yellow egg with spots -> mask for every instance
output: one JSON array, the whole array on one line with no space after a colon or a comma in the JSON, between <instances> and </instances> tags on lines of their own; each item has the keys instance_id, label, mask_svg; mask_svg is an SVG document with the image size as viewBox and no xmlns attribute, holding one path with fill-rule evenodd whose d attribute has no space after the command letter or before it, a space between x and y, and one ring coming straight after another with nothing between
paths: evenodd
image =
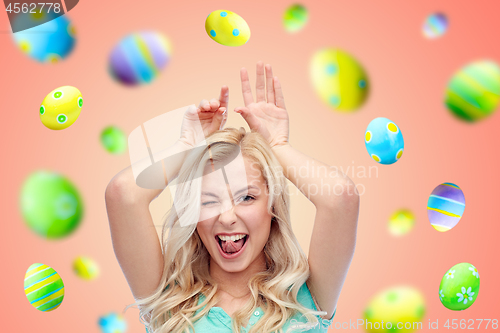
<instances>
[{"instance_id":1,"label":"yellow egg with spots","mask_svg":"<svg viewBox=\"0 0 500 333\"><path fill-rule=\"evenodd\" d=\"M401 236L406 234L412 230L415 224L415 216L410 210L406 209L401 209L394 212L391 216L389 220L388 227L390 233L395 236Z\"/></svg>"},{"instance_id":2,"label":"yellow egg with spots","mask_svg":"<svg viewBox=\"0 0 500 333\"><path fill-rule=\"evenodd\" d=\"M55 89L48 94L43 101L40 107L40 118L43 124L48 128L54 130L62 130L72 125L78 118L83 105L83 100L81 92L77 88L70 86L64 86Z\"/></svg>"},{"instance_id":3,"label":"yellow egg with spots","mask_svg":"<svg viewBox=\"0 0 500 333\"><path fill-rule=\"evenodd\" d=\"M250 37L250 28L244 19L236 13L226 10L216 10L209 14L205 23L205 29L210 38L220 44L227 46L240 46L246 44Z\"/></svg>"}]
</instances>

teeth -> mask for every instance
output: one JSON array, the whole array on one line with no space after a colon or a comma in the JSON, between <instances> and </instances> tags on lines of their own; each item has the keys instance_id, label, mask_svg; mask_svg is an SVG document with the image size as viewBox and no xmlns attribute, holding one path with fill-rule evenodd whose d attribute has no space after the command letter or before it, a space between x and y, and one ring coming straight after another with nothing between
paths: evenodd
<instances>
[{"instance_id":1,"label":"teeth","mask_svg":"<svg viewBox=\"0 0 500 333\"><path fill-rule=\"evenodd\" d=\"M233 241L233 242L243 238L247 235L243 234L240 234L238 235L230 236L218 235L219 238L224 241L230 240Z\"/></svg>"}]
</instances>

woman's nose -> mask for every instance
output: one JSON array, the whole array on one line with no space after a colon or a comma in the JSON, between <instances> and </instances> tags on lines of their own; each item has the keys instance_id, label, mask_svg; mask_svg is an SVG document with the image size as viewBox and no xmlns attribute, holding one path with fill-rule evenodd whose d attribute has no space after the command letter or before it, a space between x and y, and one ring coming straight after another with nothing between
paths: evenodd
<instances>
[{"instance_id":1,"label":"woman's nose","mask_svg":"<svg viewBox=\"0 0 500 333\"><path fill-rule=\"evenodd\" d=\"M219 221L222 223L226 223L231 224L235 222L236 221L235 206L233 202L232 202L222 205L221 204L221 209L219 217Z\"/></svg>"}]
</instances>

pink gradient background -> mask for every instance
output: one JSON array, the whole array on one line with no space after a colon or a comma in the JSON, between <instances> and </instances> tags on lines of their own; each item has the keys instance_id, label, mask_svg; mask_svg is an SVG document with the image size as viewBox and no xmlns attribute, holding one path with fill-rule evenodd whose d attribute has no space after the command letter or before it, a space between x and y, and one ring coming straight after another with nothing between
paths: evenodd
<instances>
[{"instance_id":1,"label":"pink gradient background","mask_svg":"<svg viewBox=\"0 0 500 333\"><path fill-rule=\"evenodd\" d=\"M499 253L498 194L500 179L497 150L500 116L497 112L484 121L471 125L456 120L443 105L445 87L453 74L469 62L485 58L500 61L500 48L496 36L500 30L499 5L496 1L459 2L455 1L369 1L363 0L303 1L310 13L309 24L298 34L287 34L282 25L282 14L292 1L83 1L67 15L76 27L78 40L73 53L64 61L55 65L43 65L25 56L14 44L5 13L0 14L1 76L1 108L3 112L1 138L3 231L0 236L2 258L1 309L2 316L1 331L99 333L97 322L100 315L113 311L120 312L134 300L113 252L104 199L105 188L114 175L129 165L128 153L118 156L108 155L100 145L99 134L107 125L117 125L128 133L144 122L167 111L217 96L221 85L230 87L230 116L226 126L249 128L232 109L243 104L240 90L239 69L244 66L249 69L252 86L255 79L255 63L259 60L272 64L274 72L281 80L290 117L290 142L297 149L316 159L348 170L348 176L365 189L361 199L356 252L339 300L334 323L362 318L362 313L371 297L382 289L401 284L411 284L423 292L427 305L423 331L427 331L427 321L439 319L440 328L446 319L500 319ZM67 239L49 242L38 237L25 226L19 210L19 191L27 175L41 169L57 171L68 177L78 188L84 199L85 214L79 229ZM354 114L332 112L316 95L309 78L309 61L314 52L325 47L341 48L356 57L369 73L371 92L366 104ZM119 40L129 33L149 29L164 33L172 41L173 53L170 64L151 85L131 89L115 83L106 71L109 53ZM468 261L478 268L481 278L479 295L474 305L462 312L449 311L439 302L438 289L442 276L452 265ZM64 280L66 293L63 303L57 310L47 313L38 312L27 302L23 289L24 274L29 266L38 261L54 268ZM39 105L48 92L62 85L73 85L82 92L85 103L79 119L70 127L61 131L51 131L43 126L38 115ZM427 200L434 187L443 182L453 182L463 189L467 204L464 215L457 227L445 233L436 232L430 225L426 211ZM401 128L405 141L405 152L401 160L392 165L379 165L369 157L364 144L364 132L369 122L376 117L388 117ZM250 26L252 35L247 45L235 48L218 45L208 37L204 29L205 18L212 10L227 9L240 14ZM314 207L303 195L293 195L292 200L292 226L303 249L307 254L314 220ZM387 231L387 220L395 209L410 208L418 218L414 230L404 237L394 238ZM436 11L443 11L450 19L450 30L440 39L428 40L423 37L421 27L426 17ZM88 283L73 275L71 264L76 255L86 255L95 259L101 267L101 278ZM159 224L169 202L165 194L151 204L152 217ZM125 314L131 332L145 332L136 309L129 309ZM359 178L351 171L376 165L379 175Z\"/></svg>"}]
</instances>

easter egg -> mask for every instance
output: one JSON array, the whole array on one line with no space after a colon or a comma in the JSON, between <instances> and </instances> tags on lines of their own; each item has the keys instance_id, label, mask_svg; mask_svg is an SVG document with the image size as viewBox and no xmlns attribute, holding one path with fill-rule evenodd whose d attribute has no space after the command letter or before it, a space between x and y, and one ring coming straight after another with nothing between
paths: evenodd
<instances>
[{"instance_id":1,"label":"easter egg","mask_svg":"<svg viewBox=\"0 0 500 333\"><path fill-rule=\"evenodd\" d=\"M46 265L39 263L35 263L30 266L26 272L24 282L24 290L30 304L38 310L40 311L47 312L57 309L61 304L64 298L64 284L58 273L52 268Z\"/></svg>"},{"instance_id":2,"label":"easter egg","mask_svg":"<svg viewBox=\"0 0 500 333\"><path fill-rule=\"evenodd\" d=\"M298 4L295 4L288 7L285 12L283 16L283 23L285 30L292 33L300 31L304 27L308 20L308 12L306 8L302 5Z\"/></svg>"},{"instance_id":3,"label":"easter egg","mask_svg":"<svg viewBox=\"0 0 500 333\"><path fill-rule=\"evenodd\" d=\"M367 74L361 65L352 56L345 52L337 49L324 49L315 53L312 58L310 64L310 73L312 82L316 91L319 96L327 105L336 110L344 112L350 112L359 108L365 101L368 95L369 85Z\"/></svg>"},{"instance_id":4,"label":"easter egg","mask_svg":"<svg viewBox=\"0 0 500 333\"><path fill-rule=\"evenodd\" d=\"M428 217L431 224L436 230L443 232L450 230L458 224L465 210L465 198L463 192L460 187L452 183L442 183L434 189L428 199L427 208Z\"/></svg>"},{"instance_id":5,"label":"easter egg","mask_svg":"<svg viewBox=\"0 0 500 333\"><path fill-rule=\"evenodd\" d=\"M399 160L403 154L404 146L404 140L400 128L393 122L387 118L379 117L371 121L365 132L365 146L370 156L377 162L383 164L391 164Z\"/></svg>"},{"instance_id":6,"label":"easter egg","mask_svg":"<svg viewBox=\"0 0 500 333\"><path fill-rule=\"evenodd\" d=\"M59 239L67 236L73 232L79 226L83 213L83 207L82 200L75 186L66 178L54 172L46 171L38 171L33 173L27 178L22 186L20 197L20 206L22 217L29 228L38 235L48 239Z\"/></svg>"},{"instance_id":7,"label":"easter egg","mask_svg":"<svg viewBox=\"0 0 500 333\"><path fill-rule=\"evenodd\" d=\"M93 280L98 277L99 273L99 267L96 262L92 259L88 257L84 256L78 256L73 262L73 270L77 276L85 280Z\"/></svg>"},{"instance_id":8,"label":"easter egg","mask_svg":"<svg viewBox=\"0 0 500 333\"><path fill-rule=\"evenodd\" d=\"M415 222L415 216L410 210L406 209L401 209L394 212L391 216L389 220L388 228L390 233L395 236L401 236L408 233L413 229Z\"/></svg>"},{"instance_id":9,"label":"easter egg","mask_svg":"<svg viewBox=\"0 0 500 333\"><path fill-rule=\"evenodd\" d=\"M422 328L421 323L419 328L418 323L421 322L425 312L425 301L421 292L413 287L407 286L396 286L381 291L371 299L363 314L364 323L364 327L367 332L412 332Z\"/></svg>"},{"instance_id":10,"label":"easter egg","mask_svg":"<svg viewBox=\"0 0 500 333\"><path fill-rule=\"evenodd\" d=\"M500 98L500 69L496 62L488 60L482 60L470 64L459 70L449 82L446 90L445 103L448 109L459 119L468 122L476 122L489 116L495 111L498 106Z\"/></svg>"},{"instance_id":11,"label":"easter egg","mask_svg":"<svg viewBox=\"0 0 500 333\"><path fill-rule=\"evenodd\" d=\"M77 88L70 86L64 86L55 89L46 96L42 102L39 112L42 123L48 128L54 130L61 130L69 127L78 119L83 105L83 100L81 92Z\"/></svg>"},{"instance_id":12,"label":"easter egg","mask_svg":"<svg viewBox=\"0 0 500 333\"><path fill-rule=\"evenodd\" d=\"M12 24L13 31L19 31L12 34L16 45L26 54L37 61L47 63L55 63L67 57L74 48L76 31L74 27L67 18L66 15L60 16L53 11L48 12L45 10L32 12L22 13L14 18ZM40 20L49 21L40 25L36 25ZM21 30L26 26L33 26L31 29Z\"/></svg>"},{"instance_id":13,"label":"easter egg","mask_svg":"<svg viewBox=\"0 0 500 333\"><path fill-rule=\"evenodd\" d=\"M114 313L110 313L103 316L99 317L98 324L100 328L102 333L123 333L127 331L127 325L126 321L122 315Z\"/></svg>"},{"instance_id":14,"label":"easter egg","mask_svg":"<svg viewBox=\"0 0 500 333\"><path fill-rule=\"evenodd\" d=\"M220 44L227 46L240 46L246 44L250 37L250 28L244 19L236 13L226 10L216 10L209 14L205 22L205 28L207 33L210 38Z\"/></svg>"},{"instance_id":15,"label":"easter egg","mask_svg":"<svg viewBox=\"0 0 500 333\"><path fill-rule=\"evenodd\" d=\"M440 13L435 13L427 17L423 25L422 30L424 36L430 39L434 39L439 37L443 35L447 31L448 25L448 19L444 14Z\"/></svg>"},{"instance_id":16,"label":"easter egg","mask_svg":"<svg viewBox=\"0 0 500 333\"><path fill-rule=\"evenodd\" d=\"M172 51L171 43L164 35L154 32L141 32L131 34L122 39L111 53L109 60L109 72L114 79L123 84L130 86L151 83L166 66L169 62L171 57Z\"/></svg>"},{"instance_id":17,"label":"easter egg","mask_svg":"<svg viewBox=\"0 0 500 333\"><path fill-rule=\"evenodd\" d=\"M117 127L113 126L109 126L104 129L101 133L100 139L101 143L107 152L114 154L120 154L126 151L127 147L127 138L125 134L122 130Z\"/></svg>"},{"instance_id":18,"label":"easter egg","mask_svg":"<svg viewBox=\"0 0 500 333\"><path fill-rule=\"evenodd\" d=\"M471 263L459 263L448 270L443 277L439 289L439 295L441 303L448 309L458 311L467 309L474 303L477 298L480 284L480 278L477 270Z\"/></svg>"}]
</instances>

